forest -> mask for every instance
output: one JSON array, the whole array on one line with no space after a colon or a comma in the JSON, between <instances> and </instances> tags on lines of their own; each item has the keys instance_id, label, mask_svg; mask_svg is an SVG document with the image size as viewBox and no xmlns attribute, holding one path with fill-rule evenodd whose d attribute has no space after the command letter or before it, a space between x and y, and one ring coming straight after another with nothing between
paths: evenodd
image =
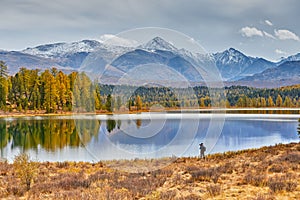
<instances>
[{"instance_id":1,"label":"forest","mask_svg":"<svg viewBox=\"0 0 300 200\"><path fill-rule=\"evenodd\" d=\"M215 107L242 108L247 107L251 108L270 107L300 107L300 85L295 85L286 87L269 89L254 88L245 86L232 86L219 89L218 88L210 89L205 86L199 86L188 88L175 88L165 87L143 86L138 87L125 85L120 86L108 85L102 85L92 80L83 72L77 72L65 73L54 68L41 71L37 69L28 69L23 67L14 75L9 75L7 65L2 61L0 61L0 109L4 112L27 112L28 110L36 112L54 113L63 112L90 112L99 111L103 112L148 110L155 105L159 105L165 108L175 109L178 108L210 108Z\"/></svg>"}]
</instances>

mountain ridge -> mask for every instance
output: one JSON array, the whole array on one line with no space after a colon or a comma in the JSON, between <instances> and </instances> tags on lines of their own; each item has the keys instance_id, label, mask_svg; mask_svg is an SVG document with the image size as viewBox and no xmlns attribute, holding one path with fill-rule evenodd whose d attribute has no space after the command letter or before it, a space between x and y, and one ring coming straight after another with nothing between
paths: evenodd
<instances>
[{"instance_id":1,"label":"mountain ridge","mask_svg":"<svg viewBox=\"0 0 300 200\"><path fill-rule=\"evenodd\" d=\"M144 62L146 60L149 62L164 64L175 69L184 74L191 73L188 69L192 64L200 61L204 63L202 55L192 53L185 49L178 49L172 44L159 37L154 37L153 39L145 43L134 48L119 47L106 45L104 43L94 40L83 40L76 42L67 43L63 42L41 45L34 47L27 48L21 51L0 51L0 59L7 63L11 73L15 73L19 67L37 68L38 67L42 69L55 66L60 69L77 70L91 53L97 52L103 61L103 64L107 64L111 58L114 58L113 63L121 68L120 61L121 59L123 67L133 67ZM260 81L263 77L267 80L266 76L270 75L269 81L276 80L273 73L271 77L270 71L265 70L274 69L284 70L281 65L287 62L300 60L300 53L284 58L278 62L273 62L260 57L255 57L248 56L240 51L233 48L229 48L224 51L210 54L220 72L222 77L225 82L239 83L253 81ZM197 82L197 76L190 79L191 80ZM292 76L295 78L292 74L288 74L287 79ZM257 74L264 74L264 76L260 76ZM126 63L131 65L126 66ZM277 72L278 76L281 73ZM291 65L284 65L289 67Z\"/></svg>"}]
</instances>

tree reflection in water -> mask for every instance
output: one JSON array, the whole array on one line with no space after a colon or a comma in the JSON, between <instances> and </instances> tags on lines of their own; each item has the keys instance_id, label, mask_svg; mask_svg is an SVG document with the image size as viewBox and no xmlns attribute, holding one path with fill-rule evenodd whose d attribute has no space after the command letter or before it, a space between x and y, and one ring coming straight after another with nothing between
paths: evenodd
<instances>
[{"instance_id":1,"label":"tree reflection in water","mask_svg":"<svg viewBox=\"0 0 300 200\"><path fill-rule=\"evenodd\" d=\"M37 149L39 145L44 149L48 151L54 151L57 149L61 149L68 146L71 147L77 147L83 144L87 144L91 139L93 137L98 135L98 131L101 123L99 120L89 120L81 119L77 121L73 119L49 118L51 117L39 120L33 119L34 120L22 119L14 119L11 121L0 120L0 145L1 153L3 148L10 144L12 149L19 148L23 151L31 149Z\"/></svg>"},{"instance_id":2,"label":"tree reflection in water","mask_svg":"<svg viewBox=\"0 0 300 200\"><path fill-rule=\"evenodd\" d=\"M300 119L298 119L298 129L297 127L298 131L297 129L299 137L300 137Z\"/></svg>"}]
</instances>

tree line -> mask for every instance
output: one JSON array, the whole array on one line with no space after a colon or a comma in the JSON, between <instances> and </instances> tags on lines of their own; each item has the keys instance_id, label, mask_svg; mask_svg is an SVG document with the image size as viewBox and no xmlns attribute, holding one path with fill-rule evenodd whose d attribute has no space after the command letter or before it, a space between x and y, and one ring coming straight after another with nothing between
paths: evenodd
<instances>
[{"instance_id":1,"label":"tree line","mask_svg":"<svg viewBox=\"0 0 300 200\"><path fill-rule=\"evenodd\" d=\"M83 72L72 72L68 74L54 68L43 71L35 69L20 68L18 72L14 75L9 75L6 64L0 60L0 110L5 111L16 111L25 112L29 110L49 113L75 111L76 112L85 112L100 111L111 112L119 110L125 110L127 111L148 109L152 106L158 104L166 108L207 108L215 106L238 107L300 107L300 85L279 88L267 89L262 89L243 86L236 86L226 87L222 89L210 89L204 86L198 86L190 88L180 88L145 86L138 87L122 85L123 86L102 85L92 80ZM212 90L219 90L216 97Z\"/></svg>"}]
</instances>

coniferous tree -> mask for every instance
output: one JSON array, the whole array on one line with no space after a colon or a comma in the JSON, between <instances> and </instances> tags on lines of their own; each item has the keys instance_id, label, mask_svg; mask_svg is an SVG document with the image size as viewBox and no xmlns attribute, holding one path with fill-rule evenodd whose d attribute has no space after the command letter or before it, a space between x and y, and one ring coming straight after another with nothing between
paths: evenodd
<instances>
[{"instance_id":1,"label":"coniferous tree","mask_svg":"<svg viewBox=\"0 0 300 200\"><path fill-rule=\"evenodd\" d=\"M112 96L109 94L106 99L105 107L107 111L112 112L113 111L112 104Z\"/></svg>"},{"instance_id":2,"label":"coniferous tree","mask_svg":"<svg viewBox=\"0 0 300 200\"><path fill-rule=\"evenodd\" d=\"M6 64L2 61L0 61L0 109L6 110L6 101L8 93L8 83L7 79L8 75L8 72Z\"/></svg>"},{"instance_id":3,"label":"coniferous tree","mask_svg":"<svg viewBox=\"0 0 300 200\"><path fill-rule=\"evenodd\" d=\"M56 82L55 78L49 70L45 70L42 74L42 80L44 87L44 105L43 105L46 110L47 113L55 112L57 108L57 95L58 97L57 91Z\"/></svg>"},{"instance_id":4,"label":"coniferous tree","mask_svg":"<svg viewBox=\"0 0 300 200\"><path fill-rule=\"evenodd\" d=\"M274 105L274 104L273 100L271 96L270 97L269 95L267 104L269 107L273 107Z\"/></svg>"},{"instance_id":5,"label":"coniferous tree","mask_svg":"<svg viewBox=\"0 0 300 200\"><path fill-rule=\"evenodd\" d=\"M137 94L136 101L136 106L137 110L141 110L142 106L142 101L140 96L138 95Z\"/></svg>"},{"instance_id":6,"label":"coniferous tree","mask_svg":"<svg viewBox=\"0 0 300 200\"><path fill-rule=\"evenodd\" d=\"M282 98L280 94L278 94L276 101L276 105L277 107L281 107L283 103L281 102L283 102Z\"/></svg>"}]
</instances>

